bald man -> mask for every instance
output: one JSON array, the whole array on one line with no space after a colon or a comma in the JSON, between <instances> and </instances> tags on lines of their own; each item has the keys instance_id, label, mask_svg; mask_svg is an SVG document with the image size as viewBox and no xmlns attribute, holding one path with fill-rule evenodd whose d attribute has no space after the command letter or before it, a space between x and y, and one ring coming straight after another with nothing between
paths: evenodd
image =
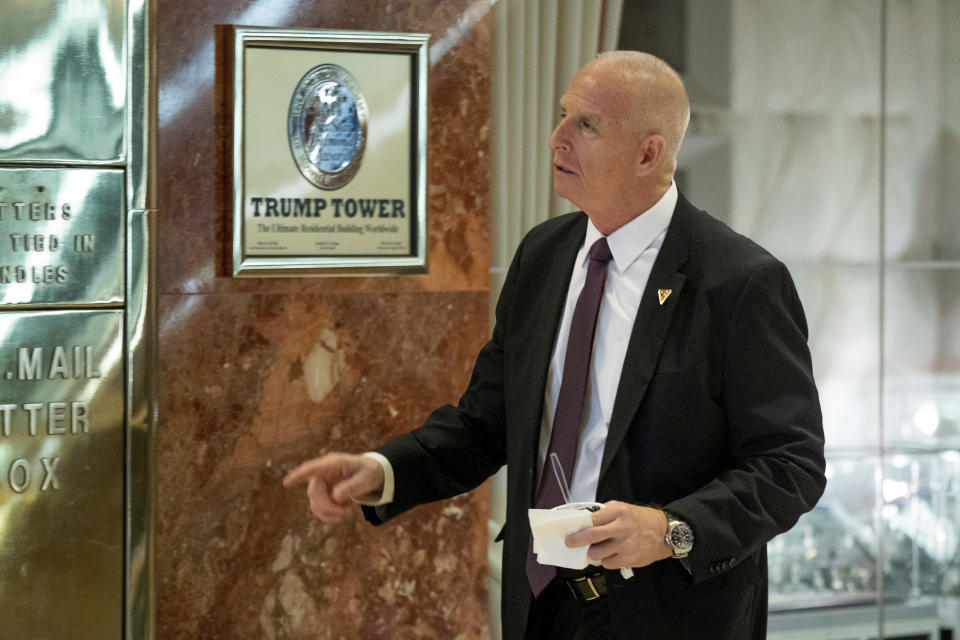
<instances>
[{"instance_id":1,"label":"bald man","mask_svg":"<svg viewBox=\"0 0 960 640\"><path fill-rule=\"evenodd\" d=\"M787 269L769 253L690 204L678 191L672 176L690 112L682 79L664 61L640 52L615 52L600 56L577 72L560 102L560 120L551 137L555 191L582 210L544 222L529 232L516 252L499 299L493 336L479 354L470 384L457 405L438 408L421 427L363 455L333 453L307 462L288 474L285 484L307 483L312 512L327 522L351 515L353 500L363 501L365 516L376 525L417 505L470 490L506 464L508 481L507 519L503 532L502 618L504 639L764 639L767 607L766 542L787 529L820 498L825 485L821 416L811 366L804 313ZM532 554L527 510L560 502L548 455L558 452L574 501L597 501L604 506L591 514L593 525L566 537L568 547L589 545L588 557L598 565L582 570L543 568Z\"/></svg>"}]
</instances>

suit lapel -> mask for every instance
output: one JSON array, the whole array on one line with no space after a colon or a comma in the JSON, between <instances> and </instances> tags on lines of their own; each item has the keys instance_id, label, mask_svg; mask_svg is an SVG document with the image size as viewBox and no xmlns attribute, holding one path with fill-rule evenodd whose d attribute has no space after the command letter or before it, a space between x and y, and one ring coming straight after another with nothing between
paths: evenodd
<instances>
[{"instance_id":1,"label":"suit lapel","mask_svg":"<svg viewBox=\"0 0 960 640\"><path fill-rule=\"evenodd\" d=\"M600 473L601 482L639 407L656 367L676 307L681 299L686 277L680 270L687 258L693 207L680 195L670 226L647 283L639 306L628 345L605 444ZM671 290L661 304L659 290Z\"/></svg>"},{"instance_id":2,"label":"suit lapel","mask_svg":"<svg viewBox=\"0 0 960 640\"><path fill-rule=\"evenodd\" d=\"M524 392L522 418L519 424L529 425L532 432L524 432L521 443L523 459L532 463L526 468L534 470L526 478L529 482L527 493L532 501L535 487L538 447L546 381L576 256L582 246L585 235L587 217L583 216L572 229L568 238L557 246L553 258L550 271L542 275L543 287L538 303L532 306L536 313L534 322L540 329L529 334L530 345L529 358L525 364L526 370L519 378L531 382Z\"/></svg>"}]
</instances>

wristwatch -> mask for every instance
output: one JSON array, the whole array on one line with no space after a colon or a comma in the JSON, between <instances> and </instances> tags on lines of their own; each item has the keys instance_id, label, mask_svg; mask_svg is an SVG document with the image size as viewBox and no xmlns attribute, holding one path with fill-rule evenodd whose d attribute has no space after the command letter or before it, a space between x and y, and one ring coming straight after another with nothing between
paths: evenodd
<instances>
[{"instance_id":1,"label":"wristwatch","mask_svg":"<svg viewBox=\"0 0 960 640\"><path fill-rule=\"evenodd\" d=\"M676 518L675 516L665 511L667 522L667 529L665 537L665 543L673 549L673 558L685 558L689 554L693 547L694 541L694 535L690 526L685 522Z\"/></svg>"}]
</instances>

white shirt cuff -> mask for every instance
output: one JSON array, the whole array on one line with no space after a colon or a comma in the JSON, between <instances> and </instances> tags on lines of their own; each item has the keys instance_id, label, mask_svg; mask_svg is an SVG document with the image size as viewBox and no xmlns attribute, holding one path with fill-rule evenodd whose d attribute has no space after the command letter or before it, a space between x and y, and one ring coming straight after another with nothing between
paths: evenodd
<instances>
[{"instance_id":1,"label":"white shirt cuff","mask_svg":"<svg viewBox=\"0 0 960 640\"><path fill-rule=\"evenodd\" d=\"M367 506L379 506L392 503L394 495L394 475L392 466L388 459L380 453L374 452L366 452L361 455L376 460L381 466L384 473L384 483L382 493L378 494L373 492L354 498L354 502Z\"/></svg>"}]
</instances>

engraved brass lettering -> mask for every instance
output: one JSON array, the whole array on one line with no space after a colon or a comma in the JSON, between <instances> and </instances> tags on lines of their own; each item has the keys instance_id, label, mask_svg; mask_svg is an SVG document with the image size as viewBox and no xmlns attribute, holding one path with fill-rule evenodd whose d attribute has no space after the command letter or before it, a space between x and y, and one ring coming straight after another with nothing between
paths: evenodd
<instances>
[{"instance_id":1,"label":"engraved brass lettering","mask_svg":"<svg viewBox=\"0 0 960 640\"><path fill-rule=\"evenodd\" d=\"M34 467L26 458L18 458L13 461L7 470L6 479L11 489L18 494L25 492L31 486L31 482L34 476ZM57 457L44 457L39 460L43 474L40 491L60 491L60 484L57 469L61 459Z\"/></svg>"},{"instance_id":2,"label":"engraved brass lettering","mask_svg":"<svg viewBox=\"0 0 960 640\"><path fill-rule=\"evenodd\" d=\"M63 203L58 207L55 203L49 202L12 202L12 203L0 201L0 222L8 217L9 209L13 209L14 219L19 220L44 221L53 221L57 220L57 213L60 212L60 218L64 220L69 220L71 213L71 205L68 203ZM25 210L29 205L29 214L25 215Z\"/></svg>"},{"instance_id":3,"label":"engraved brass lettering","mask_svg":"<svg viewBox=\"0 0 960 640\"><path fill-rule=\"evenodd\" d=\"M56 346L51 361L48 378L52 379L55 377L59 377L66 379L68 375L63 346Z\"/></svg>"},{"instance_id":4,"label":"engraved brass lettering","mask_svg":"<svg viewBox=\"0 0 960 640\"><path fill-rule=\"evenodd\" d=\"M30 468L28 462L22 458L18 458L11 464L8 475L8 482L12 490L16 493L23 493L29 487L30 481ZM18 471L20 471L18 480Z\"/></svg>"},{"instance_id":5,"label":"engraved brass lettering","mask_svg":"<svg viewBox=\"0 0 960 640\"><path fill-rule=\"evenodd\" d=\"M3 265L0 268L0 284L22 283L26 281L26 270L19 266Z\"/></svg>"},{"instance_id":6,"label":"engraved brass lettering","mask_svg":"<svg viewBox=\"0 0 960 640\"><path fill-rule=\"evenodd\" d=\"M18 407L16 404L8 404L0 404L0 412L2 412L2 422L0 422L0 432L5 437L10 437L10 412Z\"/></svg>"},{"instance_id":7,"label":"engraved brass lettering","mask_svg":"<svg viewBox=\"0 0 960 640\"><path fill-rule=\"evenodd\" d=\"M93 358L92 354L93 350L93 346L86 346L84 350L85 356L84 365L85 363L84 373L84 377L89 378L97 378L101 377L101 372L93 367Z\"/></svg>"},{"instance_id":8,"label":"engraved brass lettering","mask_svg":"<svg viewBox=\"0 0 960 640\"><path fill-rule=\"evenodd\" d=\"M54 252L58 250L60 245L58 237L55 235L11 233L9 236L11 243L11 247L13 251L25 251L42 252L47 251Z\"/></svg>"},{"instance_id":9,"label":"engraved brass lettering","mask_svg":"<svg viewBox=\"0 0 960 640\"><path fill-rule=\"evenodd\" d=\"M0 404L0 434L4 437L12 437L12 420L18 410L27 413L27 431L29 436L37 436L40 424L45 421L47 435L63 435L68 432L73 435L89 433L90 423L89 401L73 401L69 402L25 403L19 405L10 403Z\"/></svg>"},{"instance_id":10,"label":"engraved brass lettering","mask_svg":"<svg viewBox=\"0 0 960 640\"><path fill-rule=\"evenodd\" d=\"M51 349L43 347L19 347L17 351L18 375L18 380L64 379L72 378L100 378L102 374L94 365L93 347L89 345L83 346L74 346L69 350L66 346L58 345ZM49 353L49 364L45 368L44 359Z\"/></svg>"},{"instance_id":11,"label":"engraved brass lettering","mask_svg":"<svg viewBox=\"0 0 960 640\"><path fill-rule=\"evenodd\" d=\"M0 68L24 69L35 82L0 89L0 329L0 481L0 640L98 640L140 637L137 621L139 570L130 568L131 589L126 588L128 550L125 523L132 522L130 540L136 533L137 520L125 517L127 383L134 380L125 339L128 297L146 294L146 279L140 276L139 214L128 210L150 204L139 184L149 166L127 139L124 115L139 108L129 98L146 94L136 70L145 8L122 0L0 2ZM138 140L144 123L132 123L129 134ZM129 283L125 277L127 263L132 266Z\"/></svg>"},{"instance_id":12,"label":"engraved brass lettering","mask_svg":"<svg viewBox=\"0 0 960 640\"><path fill-rule=\"evenodd\" d=\"M41 362L43 349L40 347L31 348L27 347L20 347L18 350L18 376L20 380L33 380L40 379L41 375Z\"/></svg>"},{"instance_id":13,"label":"engraved brass lettering","mask_svg":"<svg viewBox=\"0 0 960 640\"><path fill-rule=\"evenodd\" d=\"M0 305L38 304L66 307L92 302L119 303L123 302L123 220L124 194L123 171L118 169L68 168L0 168Z\"/></svg>"},{"instance_id":14,"label":"engraved brass lettering","mask_svg":"<svg viewBox=\"0 0 960 640\"><path fill-rule=\"evenodd\" d=\"M91 253L94 251L95 239L95 234L78 234L74 236L74 249L76 252L87 253Z\"/></svg>"},{"instance_id":15,"label":"engraved brass lettering","mask_svg":"<svg viewBox=\"0 0 960 640\"><path fill-rule=\"evenodd\" d=\"M67 404L63 402L52 402L48 404L47 417L47 433L50 435L57 435L66 433L66 424L64 423L66 418L66 410Z\"/></svg>"},{"instance_id":16,"label":"engraved brass lettering","mask_svg":"<svg viewBox=\"0 0 960 640\"><path fill-rule=\"evenodd\" d=\"M78 433L78 429L82 429L82 433L89 433L89 406L87 402L81 401L71 402L71 433L74 434Z\"/></svg>"},{"instance_id":17,"label":"engraved brass lettering","mask_svg":"<svg viewBox=\"0 0 960 640\"><path fill-rule=\"evenodd\" d=\"M44 477L41 488L41 491L54 490L59 490L59 481L56 475L56 468L60 461L60 458L55 457L53 458L41 458L41 462L43 466L44 473Z\"/></svg>"},{"instance_id":18,"label":"engraved brass lettering","mask_svg":"<svg viewBox=\"0 0 960 640\"><path fill-rule=\"evenodd\" d=\"M29 413L28 424L28 428L30 436L36 436L37 430L37 418L38 414L43 407L43 404L39 403L28 403L22 405L22 408Z\"/></svg>"}]
</instances>

